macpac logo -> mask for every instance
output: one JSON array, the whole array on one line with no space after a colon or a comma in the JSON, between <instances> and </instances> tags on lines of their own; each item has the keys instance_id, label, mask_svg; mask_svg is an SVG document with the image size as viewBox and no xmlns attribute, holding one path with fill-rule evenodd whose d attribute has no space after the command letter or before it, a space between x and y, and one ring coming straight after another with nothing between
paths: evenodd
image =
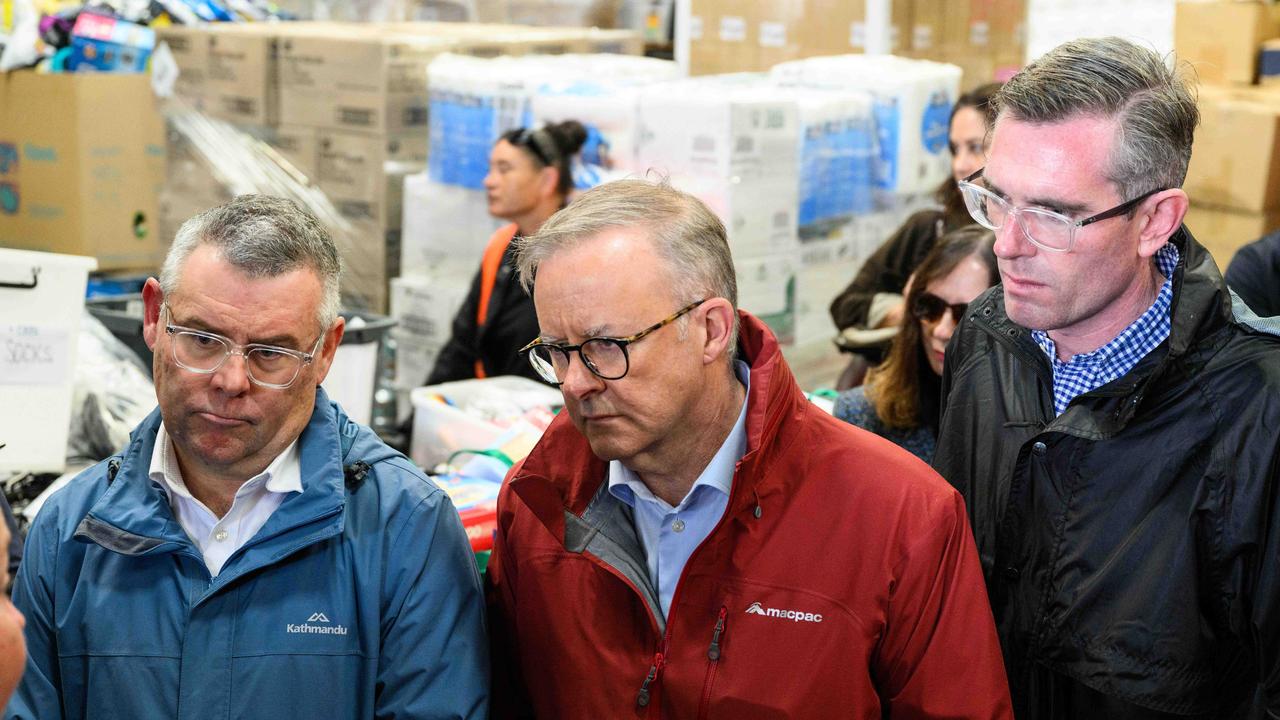
<instances>
[{"instance_id":1,"label":"macpac logo","mask_svg":"<svg viewBox=\"0 0 1280 720\"><path fill-rule=\"evenodd\" d=\"M345 635L349 632L345 626L328 624L331 622L323 612L316 612L311 615L304 624L286 624L286 632L293 634L322 634ZM324 623L329 625L318 625L313 623Z\"/></svg>"},{"instance_id":2,"label":"macpac logo","mask_svg":"<svg viewBox=\"0 0 1280 720\"><path fill-rule=\"evenodd\" d=\"M753 614L768 617L789 620L796 622L806 622L819 623L823 621L823 616L819 614L790 610L763 607L760 602L754 602L745 610L746 614Z\"/></svg>"}]
</instances>

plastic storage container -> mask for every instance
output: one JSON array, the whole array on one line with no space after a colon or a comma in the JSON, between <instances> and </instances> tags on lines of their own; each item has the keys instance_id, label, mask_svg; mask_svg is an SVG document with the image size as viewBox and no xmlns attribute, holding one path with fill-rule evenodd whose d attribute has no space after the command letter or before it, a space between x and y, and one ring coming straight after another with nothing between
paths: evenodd
<instances>
[{"instance_id":1,"label":"plastic storage container","mask_svg":"<svg viewBox=\"0 0 1280 720\"><path fill-rule=\"evenodd\" d=\"M381 403L380 384L389 381L390 376L384 349L389 330L397 323L393 319L371 313L343 311L341 315L348 320L344 336L323 386L332 399L340 403L353 420L377 427L377 420L382 419L381 404L387 404L388 422L394 422L394 398L388 403ZM152 354L143 337L143 303L140 294L92 298L86 303L89 311L135 352L149 370L152 365Z\"/></svg>"},{"instance_id":2,"label":"plastic storage container","mask_svg":"<svg viewBox=\"0 0 1280 720\"><path fill-rule=\"evenodd\" d=\"M531 410L557 408L564 403L559 390L526 378L515 376L500 376L492 378L465 380L418 388L411 392L414 415L410 457L421 467L430 470L459 450L477 450L513 447L518 449L506 453L514 462L524 457L517 450L528 451L541 433L541 429L521 418Z\"/></svg>"},{"instance_id":3,"label":"plastic storage container","mask_svg":"<svg viewBox=\"0 0 1280 720\"><path fill-rule=\"evenodd\" d=\"M97 266L95 258L0 248L0 409L0 471L63 472L71 410L77 346L88 272Z\"/></svg>"}]
</instances>

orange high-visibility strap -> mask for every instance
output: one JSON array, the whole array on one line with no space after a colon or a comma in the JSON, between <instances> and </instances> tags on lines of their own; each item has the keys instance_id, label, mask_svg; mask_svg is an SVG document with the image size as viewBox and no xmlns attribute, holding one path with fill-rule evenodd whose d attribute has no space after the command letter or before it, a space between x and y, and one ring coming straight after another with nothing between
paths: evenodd
<instances>
[{"instance_id":1,"label":"orange high-visibility strap","mask_svg":"<svg viewBox=\"0 0 1280 720\"><path fill-rule=\"evenodd\" d=\"M492 235L484 252L481 264L481 280L479 300L477 307L477 334L486 322L491 297L499 269L507 248L518 230L517 225L513 223L500 228ZM475 362L475 375L478 379L487 377L482 360L478 357Z\"/></svg>"}]
</instances>

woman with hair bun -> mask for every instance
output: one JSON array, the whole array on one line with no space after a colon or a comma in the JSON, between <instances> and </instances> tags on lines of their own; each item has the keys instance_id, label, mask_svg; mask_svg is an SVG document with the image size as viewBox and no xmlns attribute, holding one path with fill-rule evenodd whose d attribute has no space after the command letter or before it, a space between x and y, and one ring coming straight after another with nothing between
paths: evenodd
<instances>
[{"instance_id":1,"label":"woman with hair bun","mask_svg":"<svg viewBox=\"0 0 1280 720\"><path fill-rule=\"evenodd\" d=\"M519 128L504 132L493 146L484 183L490 215L510 222L492 234L469 292L453 322L451 338L443 348L426 383L430 385L464 379L502 375L518 375L538 379L529 363L517 351L540 332L532 299L520 285L514 269L512 238L534 234L550 216L566 205L573 188L571 160L589 137L586 128L579 122L570 120L533 128Z\"/></svg>"}]
</instances>

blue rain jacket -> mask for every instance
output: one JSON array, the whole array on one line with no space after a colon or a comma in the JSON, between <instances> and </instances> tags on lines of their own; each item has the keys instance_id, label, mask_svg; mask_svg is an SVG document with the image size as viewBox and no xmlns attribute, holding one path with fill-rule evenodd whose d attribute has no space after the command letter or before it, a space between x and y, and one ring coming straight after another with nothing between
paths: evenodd
<instances>
[{"instance_id":1,"label":"blue rain jacket","mask_svg":"<svg viewBox=\"0 0 1280 720\"><path fill-rule=\"evenodd\" d=\"M211 578L201 554L173 516L165 492L147 477L160 417L158 409L135 430L124 453L85 471L49 500L32 525L13 600L25 616L29 659L20 687L4 713L10 719L90 718L95 719L484 718L488 701L488 660L479 577L461 522L450 500L402 455L387 447L367 428L348 420L342 410L317 388L317 403L299 442L303 492L288 497L253 538L231 556L218 577Z\"/></svg>"}]
</instances>

